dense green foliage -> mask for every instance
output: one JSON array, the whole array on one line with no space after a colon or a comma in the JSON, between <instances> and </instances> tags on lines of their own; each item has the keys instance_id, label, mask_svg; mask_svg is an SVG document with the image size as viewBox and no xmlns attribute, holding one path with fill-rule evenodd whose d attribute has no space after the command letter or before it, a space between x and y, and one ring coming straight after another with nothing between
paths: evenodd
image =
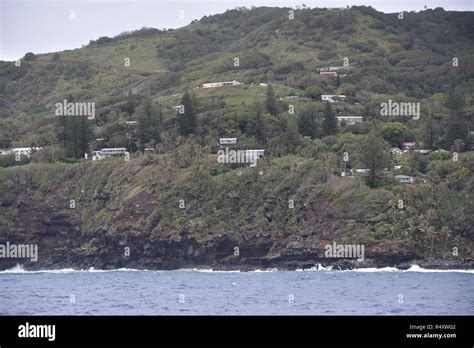
<instances>
[{"instance_id":1,"label":"dense green foliage","mask_svg":"<svg viewBox=\"0 0 474 348\"><path fill-rule=\"evenodd\" d=\"M108 184L111 191L118 190L123 201L136 190L150 192L160 202L187 196L195 210L184 216L174 207L156 203L141 227L157 234L169 227L171 238L180 238L182 230L196 230L200 238L226 230L233 234L252 229L301 236L309 221L323 230L343 239L374 243L389 239L417 249L423 255L448 255L450 247L472 239L473 139L472 127L474 76L473 13L446 12L440 9L406 13L401 21L396 14L382 14L369 7L354 7L341 11L305 8L295 11L295 19L288 19L288 9L262 7L250 9L241 8L201 19L177 30L143 29L111 38L101 37L82 49L42 55L26 54L19 68L11 62L0 62L0 147L43 146L43 153L32 156L32 164L1 170L0 193L7 195L26 173L33 175L37 193L53 183L36 171L83 170L88 176L97 171L104 179L111 172L129 175L134 184L127 186L118 178ZM238 137L237 149L265 149L265 157L257 164L262 176L249 168L242 177L232 173L234 167L209 162L205 155L216 154L219 137ZM125 164L119 159L78 165L51 162L71 162L101 147L123 147L134 150L154 149L154 153L140 156L132 150L132 163ZM96 117L92 122L83 117L54 117L54 103L64 100L96 102ZM401 115L381 116L381 104L390 101L401 103L420 103L420 119ZM84 228L125 215L120 209L116 217L102 206L86 208L82 218L93 216ZM401 147L404 141L416 141L416 147L400 156L390 154L390 147ZM202 83L235 80L244 84L232 87L202 88ZM353 125L338 123L337 116L363 115L363 122ZM337 76L321 76L316 69L344 65ZM346 101L322 103L320 94L347 95ZM413 185L402 185L393 179L396 174L415 176ZM341 178L341 170L368 169L368 173ZM300 204L295 212L284 210L290 197L296 197ZM1 159L0 166L19 165L6 157ZM407 209L398 209L395 202L403 197ZM123 57L130 57L131 66L124 66ZM432 150L428 154L415 151L421 149ZM349 161L343 161L344 152L349 154Z\"/></svg>"}]
</instances>

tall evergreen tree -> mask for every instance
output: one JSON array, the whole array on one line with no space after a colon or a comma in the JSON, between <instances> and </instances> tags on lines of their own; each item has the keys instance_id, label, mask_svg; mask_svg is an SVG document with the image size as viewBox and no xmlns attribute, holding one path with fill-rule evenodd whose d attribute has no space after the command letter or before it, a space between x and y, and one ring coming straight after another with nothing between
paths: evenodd
<instances>
[{"instance_id":1,"label":"tall evergreen tree","mask_svg":"<svg viewBox=\"0 0 474 348\"><path fill-rule=\"evenodd\" d=\"M382 181L383 169L387 167L390 161L386 144L383 138L377 136L373 128L366 137L361 146L362 161L366 169L369 169L369 173L366 177L366 182L369 187L373 188L379 185Z\"/></svg>"},{"instance_id":2,"label":"tall evergreen tree","mask_svg":"<svg viewBox=\"0 0 474 348\"><path fill-rule=\"evenodd\" d=\"M138 117L138 125L137 127L138 139L141 147L145 147L145 144L152 142L156 143L160 142L161 138L161 130L162 126L161 121L162 116L161 113L161 107L159 106L157 107L150 98L146 98L141 106L137 111Z\"/></svg>"},{"instance_id":3,"label":"tall evergreen tree","mask_svg":"<svg viewBox=\"0 0 474 348\"><path fill-rule=\"evenodd\" d=\"M313 104L308 104L310 105L305 105L301 107L298 113L298 131L301 135L305 136L309 136L313 139L317 137L317 112Z\"/></svg>"},{"instance_id":4,"label":"tall evergreen tree","mask_svg":"<svg viewBox=\"0 0 474 348\"><path fill-rule=\"evenodd\" d=\"M447 125L446 132L444 138L444 143L447 149L454 145L456 140L458 139L465 143L467 136L467 128L464 121L463 116L464 101L462 96L460 94L456 93L453 85L451 85L447 98L446 102L446 106L449 110L448 120Z\"/></svg>"},{"instance_id":5,"label":"tall evergreen tree","mask_svg":"<svg viewBox=\"0 0 474 348\"><path fill-rule=\"evenodd\" d=\"M278 116L278 104L276 98L274 94L273 87L270 85L267 86L266 101L266 111L270 114L274 116Z\"/></svg>"},{"instance_id":6,"label":"tall evergreen tree","mask_svg":"<svg viewBox=\"0 0 474 348\"><path fill-rule=\"evenodd\" d=\"M266 129L265 114L263 110L263 106L259 103L256 102L251 105L247 130L248 134L255 136L258 141L262 143L266 143Z\"/></svg>"},{"instance_id":7,"label":"tall evergreen tree","mask_svg":"<svg viewBox=\"0 0 474 348\"><path fill-rule=\"evenodd\" d=\"M324 133L326 136L331 135L333 135L337 133L337 119L333 111L330 103L326 102L324 113L323 128Z\"/></svg>"},{"instance_id":8,"label":"tall evergreen tree","mask_svg":"<svg viewBox=\"0 0 474 348\"><path fill-rule=\"evenodd\" d=\"M59 134L65 150L66 157L81 158L85 156L83 155L89 151L89 142L92 140L93 132L88 121L87 117L81 116L60 116L57 125L57 133Z\"/></svg>"},{"instance_id":9,"label":"tall evergreen tree","mask_svg":"<svg viewBox=\"0 0 474 348\"><path fill-rule=\"evenodd\" d=\"M195 101L192 95L187 91L186 91L183 96L181 100L181 104L184 108L184 113L182 113L178 109L177 119L178 117L178 128L179 132L183 137L196 132L197 124L197 113L196 108Z\"/></svg>"}]
</instances>

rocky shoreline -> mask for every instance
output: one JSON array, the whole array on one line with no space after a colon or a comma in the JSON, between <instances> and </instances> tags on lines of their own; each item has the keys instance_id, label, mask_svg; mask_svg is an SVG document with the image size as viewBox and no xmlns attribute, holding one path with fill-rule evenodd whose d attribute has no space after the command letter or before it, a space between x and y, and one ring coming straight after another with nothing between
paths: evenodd
<instances>
[{"instance_id":1,"label":"rocky shoreline","mask_svg":"<svg viewBox=\"0 0 474 348\"><path fill-rule=\"evenodd\" d=\"M50 260L44 260L37 262L26 261L19 259L0 259L0 272L20 266L26 271L51 270L71 269L78 270L87 270L91 269L100 270L132 269L145 270L170 270L189 269L223 271L238 271L245 272L258 270L263 271L273 270L284 271L307 270L312 269L329 268L333 270L372 269L395 268L399 270L407 270L414 266L427 270L474 270L474 259L449 260L429 259L415 259L407 261L391 263L384 260L368 258L363 260L347 259L341 259L313 258L305 260L284 260L277 258L253 259L236 261L192 262L188 260L177 260L160 263L137 259L115 264L106 263L99 260L92 261L91 259L77 260L66 260L54 263Z\"/></svg>"}]
</instances>

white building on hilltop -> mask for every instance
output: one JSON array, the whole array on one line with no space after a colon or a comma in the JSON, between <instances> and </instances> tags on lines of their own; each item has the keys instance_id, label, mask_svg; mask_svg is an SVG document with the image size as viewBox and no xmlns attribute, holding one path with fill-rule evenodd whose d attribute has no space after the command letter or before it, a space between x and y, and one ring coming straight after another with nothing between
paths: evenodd
<instances>
[{"instance_id":1,"label":"white building on hilltop","mask_svg":"<svg viewBox=\"0 0 474 348\"><path fill-rule=\"evenodd\" d=\"M237 143L237 138L220 138L219 141L219 145L236 145Z\"/></svg>"},{"instance_id":2,"label":"white building on hilltop","mask_svg":"<svg viewBox=\"0 0 474 348\"><path fill-rule=\"evenodd\" d=\"M226 87L237 86L241 86L239 85L243 84L235 80L231 81L220 82L208 83L204 83L202 86L202 88L211 88Z\"/></svg>"},{"instance_id":3,"label":"white building on hilltop","mask_svg":"<svg viewBox=\"0 0 474 348\"><path fill-rule=\"evenodd\" d=\"M344 122L348 125L353 125L355 124L363 121L363 117L361 116L337 116L338 121L339 123Z\"/></svg>"},{"instance_id":4,"label":"white building on hilltop","mask_svg":"<svg viewBox=\"0 0 474 348\"><path fill-rule=\"evenodd\" d=\"M23 148L16 148L4 150L0 150L0 155L7 155L12 154L17 155L19 154L20 156L23 155L28 157L29 158L32 152L34 152L42 150L42 147L25 147Z\"/></svg>"},{"instance_id":5,"label":"white building on hilltop","mask_svg":"<svg viewBox=\"0 0 474 348\"><path fill-rule=\"evenodd\" d=\"M337 101L341 100L345 100L346 96L344 95L321 95L321 101L326 101L331 103Z\"/></svg>"}]
</instances>

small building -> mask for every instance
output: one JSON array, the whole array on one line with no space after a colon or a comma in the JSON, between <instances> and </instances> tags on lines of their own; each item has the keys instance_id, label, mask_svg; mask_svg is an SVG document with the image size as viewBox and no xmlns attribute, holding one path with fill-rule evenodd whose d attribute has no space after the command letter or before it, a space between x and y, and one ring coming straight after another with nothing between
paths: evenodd
<instances>
[{"instance_id":1,"label":"small building","mask_svg":"<svg viewBox=\"0 0 474 348\"><path fill-rule=\"evenodd\" d=\"M204 83L202 87L205 88L213 88L224 87L237 86L241 85L241 83L235 80L231 81L220 82L208 83Z\"/></svg>"},{"instance_id":2,"label":"small building","mask_svg":"<svg viewBox=\"0 0 474 348\"><path fill-rule=\"evenodd\" d=\"M265 87L269 85L266 83L260 83L259 86L262 86Z\"/></svg>"},{"instance_id":3,"label":"small building","mask_svg":"<svg viewBox=\"0 0 474 348\"><path fill-rule=\"evenodd\" d=\"M116 156L125 155L126 153L126 149L124 148L104 148L99 151L99 155L103 157Z\"/></svg>"},{"instance_id":4,"label":"small building","mask_svg":"<svg viewBox=\"0 0 474 348\"><path fill-rule=\"evenodd\" d=\"M321 100L324 101L331 102L331 103L335 101L331 98L335 96L333 95L321 95Z\"/></svg>"},{"instance_id":5,"label":"small building","mask_svg":"<svg viewBox=\"0 0 474 348\"><path fill-rule=\"evenodd\" d=\"M223 146L224 145L236 145L237 143L237 138L220 138L219 141L219 145Z\"/></svg>"},{"instance_id":6,"label":"small building","mask_svg":"<svg viewBox=\"0 0 474 348\"><path fill-rule=\"evenodd\" d=\"M370 171L370 169L352 169L350 171L352 176L353 175L361 175L368 174Z\"/></svg>"},{"instance_id":7,"label":"small building","mask_svg":"<svg viewBox=\"0 0 474 348\"><path fill-rule=\"evenodd\" d=\"M250 162L254 161L263 157L264 155L265 150L261 149L257 149L253 150L245 150L245 157L248 162Z\"/></svg>"},{"instance_id":8,"label":"small building","mask_svg":"<svg viewBox=\"0 0 474 348\"><path fill-rule=\"evenodd\" d=\"M407 142L403 142L402 145L402 150L409 150L415 146L416 144L416 142L408 141Z\"/></svg>"},{"instance_id":9,"label":"small building","mask_svg":"<svg viewBox=\"0 0 474 348\"><path fill-rule=\"evenodd\" d=\"M409 184L413 183L414 179L413 177L405 175L396 175L394 179L401 183L405 183Z\"/></svg>"},{"instance_id":10,"label":"small building","mask_svg":"<svg viewBox=\"0 0 474 348\"><path fill-rule=\"evenodd\" d=\"M353 125L355 124L363 121L363 117L361 116L337 116L338 121L339 123L344 122L348 125Z\"/></svg>"},{"instance_id":11,"label":"small building","mask_svg":"<svg viewBox=\"0 0 474 348\"><path fill-rule=\"evenodd\" d=\"M42 150L42 147L27 147L23 148L15 148L11 149L10 153L12 153L16 155L18 154L27 156L29 158L32 152L36 152L37 151Z\"/></svg>"},{"instance_id":12,"label":"small building","mask_svg":"<svg viewBox=\"0 0 474 348\"><path fill-rule=\"evenodd\" d=\"M126 121L125 124L132 125L138 124L137 123L137 121Z\"/></svg>"},{"instance_id":13,"label":"small building","mask_svg":"<svg viewBox=\"0 0 474 348\"><path fill-rule=\"evenodd\" d=\"M390 151L391 155L395 156L399 156L403 154L403 151L397 147L394 147L390 149Z\"/></svg>"},{"instance_id":14,"label":"small building","mask_svg":"<svg viewBox=\"0 0 474 348\"><path fill-rule=\"evenodd\" d=\"M326 72L322 71L318 74L320 74L320 76L337 76L337 72L332 72L330 71Z\"/></svg>"},{"instance_id":15,"label":"small building","mask_svg":"<svg viewBox=\"0 0 474 348\"><path fill-rule=\"evenodd\" d=\"M346 99L346 96L344 95L321 95L321 101L325 101L330 102L341 101Z\"/></svg>"},{"instance_id":16,"label":"small building","mask_svg":"<svg viewBox=\"0 0 474 348\"><path fill-rule=\"evenodd\" d=\"M337 71L342 69L346 69L349 67L341 66L331 66L329 67L322 67L316 68L316 71L319 72L332 72Z\"/></svg>"}]
</instances>

